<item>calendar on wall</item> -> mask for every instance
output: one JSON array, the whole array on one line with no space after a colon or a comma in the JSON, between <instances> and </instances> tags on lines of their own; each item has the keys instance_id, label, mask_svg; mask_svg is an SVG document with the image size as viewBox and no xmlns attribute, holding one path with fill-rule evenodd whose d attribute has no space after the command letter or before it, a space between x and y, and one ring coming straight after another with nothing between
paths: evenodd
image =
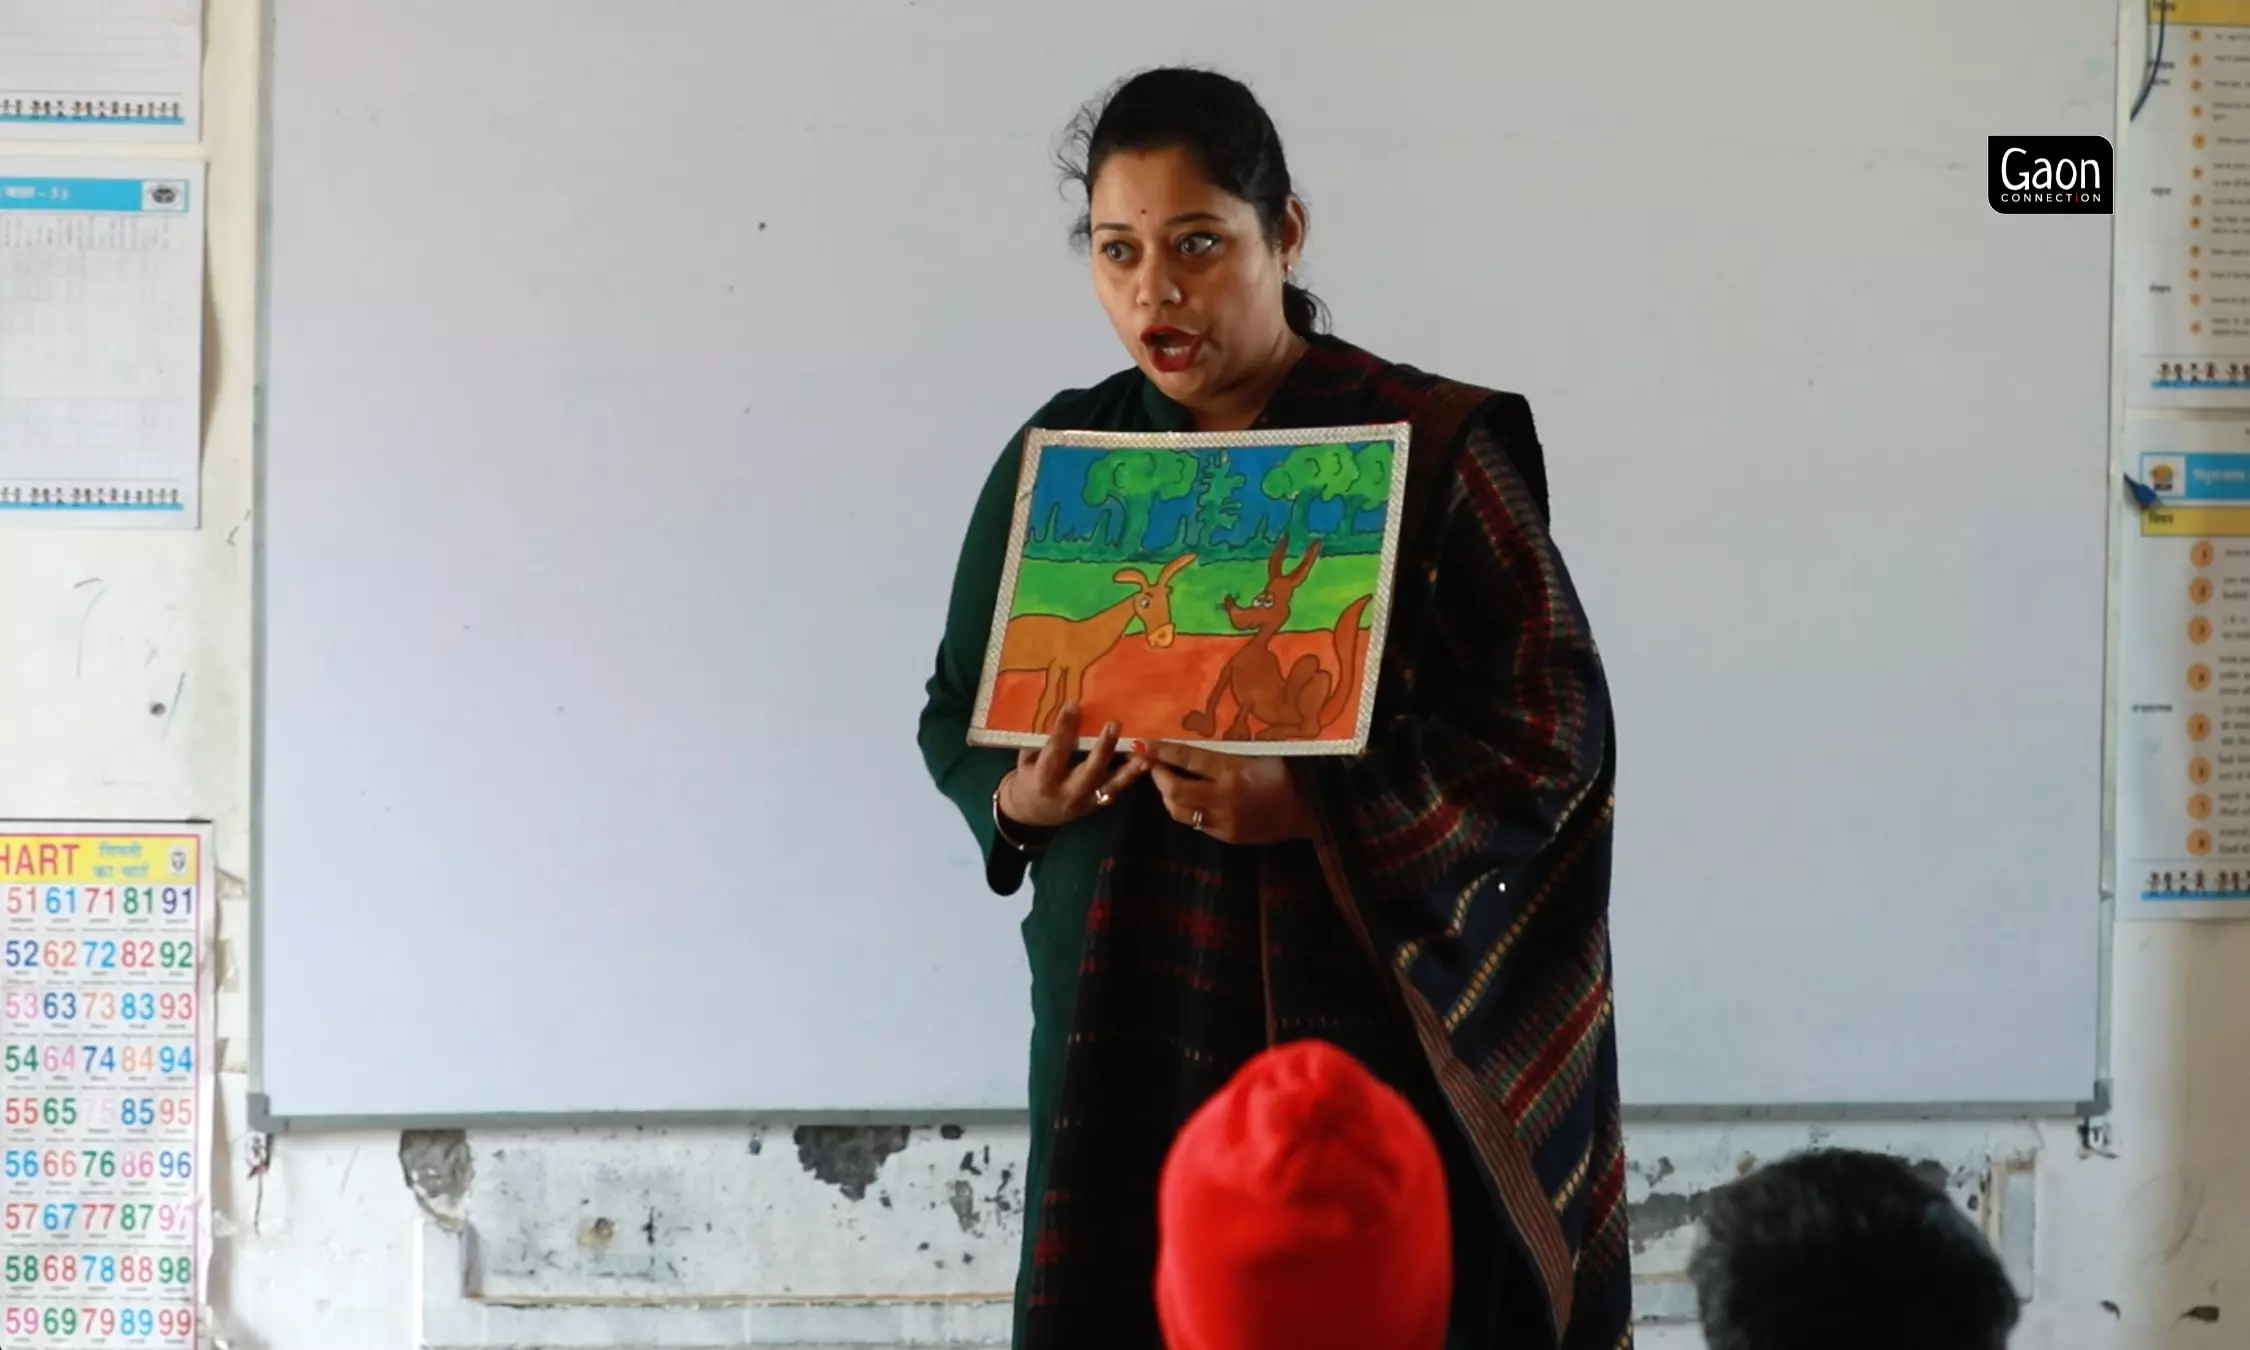
<instances>
[{"instance_id":1,"label":"calendar on wall","mask_svg":"<svg viewBox=\"0 0 2250 1350\"><path fill-rule=\"evenodd\" d=\"M198 526L203 404L204 242L203 165L192 160L83 160L0 155L0 316L0 472L0 525L188 529Z\"/></svg>"},{"instance_id":2,"label":"calendar on wall","mask_svg":"<svg viewBox=\"0 0 2250 1350\"><path fill-rule=\"evenodd\" d=\"M200 134L203 9L201 0L0 0L0 139L194 141Z\"/></svg>"},{"instance_id":3,"label":"calendar on wall","mask_svg":"<svg viewBox=\"0 0 2250 1350\"><path fill-rule=\"evenodd\" d=\"M10 1350L196 1350L208 1268L207 1165L211 1156L213 867L210 827L166 824L41 824L0 822L0 896L4 896L4 1021L0 1021L0 1156L0 1276L0 1342Z\"/></svg>"}]
</instances>

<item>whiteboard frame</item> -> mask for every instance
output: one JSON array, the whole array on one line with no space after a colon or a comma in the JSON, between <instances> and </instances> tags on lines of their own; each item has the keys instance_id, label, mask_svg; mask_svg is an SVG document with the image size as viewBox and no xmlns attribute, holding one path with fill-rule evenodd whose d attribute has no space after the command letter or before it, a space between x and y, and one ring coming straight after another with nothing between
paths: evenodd
<instances>
[{"instance_id":1,"label":"whiteboard frame","mask_svg":"<svg viewBox=\"0 0 2250 1350\"><path fill-rule=\"evenodd\" d=\"M247 1112L251 1130L266 1134L449 1128L587 1128L626 1124L683 1127L813 1123L843 1125L910 1124L1021 1125L1030 1117L1022 1110L787 1111L783 1110L342 1114L275 1115L265 1080L265 951L264 850L267 555L263 530L253 535L251 591L250 865ZM2079 1101L1810 1102L1806 1103L1622 1104L1620 1117L1629 1123L1992 1121L2075 1120L2087 1137L2105 1137L2112 1104L2112 1033L2115 936L2116 706L2124 503L2114 492L2107 524L2097 903L2095 1078ZM261 0L257 171L252 513L262 520L267 508L268 388L271 322L272 152L276 0ZM2107 473L2113 486L2120 481L2125 420L2123 322L2118 293L2120 240L2126 213L2116 210L2110 220L2110 418ZM2127 148L2131 100L2148 53L2133 17L2138 7L2120 0L2115 44L2113 142L2121 156Z\"/></svg>"},{"instance_id":2,"label":"whiteboard frame","mask_svg":"<svg viewBox=\"0 0 2250 1350\"><path fill-rule=\"evenodd\" d=\"M1005 1127L1029 1125L1029 1112L984 1110L934 1111L701 1111L585 1113L496 1113L364 1115L275 1115L264 1091L247 1095L249 1128L267 1134L450 1129L597 1129L637 1126L668 1128L823 1125L842 1126L912 1126L951 1125ZM1884 1123L1927 1121L2075 1121L2082 1125L2097 1125L2111 1110L2111 1091L2105 1078L2086 1102L1811 1103L1776 1105L1626 1105L1620 1115L1627 1124Z\"/></svg>"}]
</instances>

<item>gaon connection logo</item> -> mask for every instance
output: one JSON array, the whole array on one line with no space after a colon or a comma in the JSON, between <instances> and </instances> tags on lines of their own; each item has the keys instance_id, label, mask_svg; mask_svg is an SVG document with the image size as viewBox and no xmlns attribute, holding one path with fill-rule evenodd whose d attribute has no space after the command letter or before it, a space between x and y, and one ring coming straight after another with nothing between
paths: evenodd
<instances>
[{"instance_id":1,"label":"gaon connection logo","mask_svg":"<svg viewBox=\"0 0 2250 1350\"><path fill-rule=\"evenodd\" d=\"M2106 138L2098 135L1994 136L1988 137L1988 199L1994 211L2004 214L2082 214L2107 215L2112 213L2112 146Z\"/></svg>"}]
</instances>

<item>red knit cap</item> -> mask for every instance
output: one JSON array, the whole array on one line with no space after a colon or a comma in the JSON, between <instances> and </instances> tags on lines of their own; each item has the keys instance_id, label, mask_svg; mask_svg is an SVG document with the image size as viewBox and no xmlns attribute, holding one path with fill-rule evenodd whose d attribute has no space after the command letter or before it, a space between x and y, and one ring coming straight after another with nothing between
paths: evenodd
<instances>
[{"instance_id":1,"label":"red knit cap","mask_svg":"<svg viewBox=\"0 0 2250 1350\"><path fill-rule=\"evenodd\" d=\"M1168 1350L1439 1350L1446 1336L1452 1287L1450 1223L1443 1165L1427 1128L1409 1104L1340 1049L1322 1041L1298 1041L1261 1053L1189 1120L1172 1147L1161 1180L1157 1303Z\"/></svg>"}]
</instances>

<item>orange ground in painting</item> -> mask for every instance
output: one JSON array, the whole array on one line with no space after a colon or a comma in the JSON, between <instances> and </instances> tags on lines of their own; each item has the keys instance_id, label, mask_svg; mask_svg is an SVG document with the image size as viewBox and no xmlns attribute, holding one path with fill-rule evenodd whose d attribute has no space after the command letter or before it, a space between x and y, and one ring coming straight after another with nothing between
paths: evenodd
<instances>
[{"instance_id":1,"label":"orange ground in painting","mask_svg":"<svg viewBox=\"0 0 2250 1350\"><path fill-rule=\"evenodd\" d=\"M1246 639L1231 636L1182 634L1167 649L1151 649L1139 632L1129 633L1087 672L1083 693L1083 728L1092 735L1111 717L1121 722L1121 736L1130 739L1189 739L1181 718L1203 707L1221 668ZM1006 673L996 683L989 721L995 731L1029 731L1045 677L1035 673ZM1272 643L1285 671L1305 652L1314 655L1324 669L1335 675L1334 643L1330 633L1284 633ZM1356 725L1361 690L1348 700L1323 739L1348 739ZM1223 733L1237 711L1231 697L1221 700L1218 725Z\"/></svg>"}]
</instances>

